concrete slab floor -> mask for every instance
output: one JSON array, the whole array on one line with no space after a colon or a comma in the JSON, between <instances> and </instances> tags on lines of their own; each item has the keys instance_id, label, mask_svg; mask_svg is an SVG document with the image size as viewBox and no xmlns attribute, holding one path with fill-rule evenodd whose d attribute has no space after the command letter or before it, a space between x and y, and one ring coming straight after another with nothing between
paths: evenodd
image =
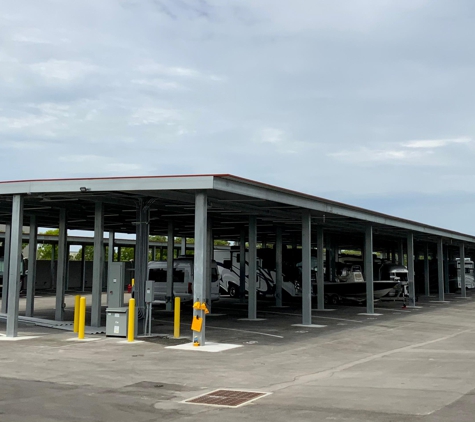
<instances>
[{"instance_id":1,"label":"concrete slab floor","mask_svg":"<svg viewBox=\"0 0 475 422\"><path fill-rule=\"evenodd\" d=\"M64 341L74 337L73 333L25 324L18 325L20 336L38 336L22 342L3 342L0 347L0 422L101 421L190 421L199 417L211 421L237 421L243 419L265 421L373 421L472 422L475 411L475 325L475 302L471 300L429 305L429 299L417 303L423 308L406 312L394 312L401 304L379 303L382 315L375 319L359 316L362 307L338 305L324 328L308 330L291 325L302 323L299 303L292 303L279 314L270 301L258 303L258 316L267 319L259 323L235 320L246 315L246 308L238 309L232 300L225 299L213 305L215 311L226 315L214 320L206 328L208 341L236 344L241 347L217 353L198 353L166 347L190 342L189 323L191 312L184 310L182 332L183 338L153 337L129 346L120 345L117 339L98 335L87 337L98 339L90 342ZM249 405L234 409L189 405L181 401L220 388L240 389L273 393ZM153 331L171 335L173 315L154 310ZM50 298L37 298L37 310L48 316ZM0 321L0 332L5 332L5 323Z\"/></svg>"}]
</instances>

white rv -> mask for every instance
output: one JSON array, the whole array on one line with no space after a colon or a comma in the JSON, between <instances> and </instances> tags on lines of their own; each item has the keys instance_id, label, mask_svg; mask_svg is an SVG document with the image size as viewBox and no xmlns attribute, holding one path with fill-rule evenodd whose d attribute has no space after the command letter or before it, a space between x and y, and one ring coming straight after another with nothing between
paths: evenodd
<instances>
[{"instance_id":1,"label":"white rv","mask_svg":"<svg viewBox=\"0 0 475 422\"><path fill-rule=\"evenodd\" d=\"M474 262L469 258L465 258L465 285L466 289L474 289L475 287L474 272ZM460 262L460 258L456 258L457 274L457 279L458 287L460 290L461 286L461 275Z\"/></svg>"},{"instance_id":2,"label":"white rv","mask_svg":"<svg viewBox=\"0 0 475 422\"><path fill-rule=\"evenodd\" d=\"M179 297L184 301L193 301L194 262L193 257L180 257L174 260L173 277L173 291L174 297ZM167 294L167 261L153 261L148 263L148 280L156 281L154 291L154 299L157 301L165 301ZM220 296L219 289L217 262L213 261L211 267L211 301L219 300Z\"/></svg>"},{"instance_id":3,"label":"white rv","mask_svg":"<svg viewBox=\"0 0 475 422\"><path fill-rule=\"evenodd\" d=\"M240 291L240 253L239 249L232 249L228 250L214 250L214 258L217 263L221 290L233 297L239 296ZM263 296L268 295L272 295L275 293L276 281L276 272L272 270L263 267L261 258L257 258L257 274L256 285L257 293ZM282 286L282 290L292 296L301 296L301 291L296 282L283 281ZM248 260L248 251L246 251L245 274L245 291L248 292L249 265Z\"/></svg>"}]
</instances>

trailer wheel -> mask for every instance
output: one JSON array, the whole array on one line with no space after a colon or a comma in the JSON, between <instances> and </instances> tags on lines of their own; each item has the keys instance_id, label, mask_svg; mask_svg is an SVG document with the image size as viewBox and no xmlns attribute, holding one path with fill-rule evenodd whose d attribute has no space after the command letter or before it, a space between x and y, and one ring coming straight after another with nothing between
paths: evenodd
<instances>
[{"instance_id":1,"label":"trailer wheel","mask_svg":"<svg viewBox=\"0 0 475 422\"><path fill-rule=\"evenodd\" d=\"M324 304L328 305L330 301L329 295L327 294L325 294L324 297Z\"/></svg>"},{"instance_id":2,"label":"trailer wheel","mask_svg":"<svg viewBox=\"0 0 475 422\"><path fill-rule=\"evenodd\" d=\"M238 286L234 285L235 284L230 284L228 288L228 292L230 296L231 297L235 298L239 296L239 290Z\"/></svg>"},{"instance_id":3,"label":"trailer wheel","mask_svg":"<svg viewBox=\"0 0 475 422\"><path fill-rule=\"evenodd\" d=\"M335 294L331 296L331 303L334 305L338 305L340 303L340 299L338 295Z\"/></svg>"}]
</instances>

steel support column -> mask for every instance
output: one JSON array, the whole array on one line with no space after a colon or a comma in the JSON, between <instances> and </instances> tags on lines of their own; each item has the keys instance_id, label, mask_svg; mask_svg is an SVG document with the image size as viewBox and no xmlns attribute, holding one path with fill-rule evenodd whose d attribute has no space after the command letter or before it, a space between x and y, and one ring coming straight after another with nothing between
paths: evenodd
<instances>
[{"instance_id":1,"label":"steel support column","mask_svg":"<svg viewBox=\"0 0 475 422\"><path fill-rule=\"evenodd\" d=\"M317 307L320 311L324 309L324 251L324 235L322 227L317 227L317 289Z\"/></svg>"},{"instance_id":2,"label":"steel support column","mask_svg":"<svg viewBox=\"0 0 475 422\"><path fill-rule=\"evenodd\" d=\"M444 301L444 259L443 242L442 238L440 238L437 243L437 254L438 276L438 300L440 301Z\"/></svg>"},{"instance_id":3,"label":"steel support column","mask_svg":"<svg viewBox=\"0 0 475 422\"><path fill-rule=\"evenodd\" d=\"M137 220L136 239L136 246L134 250L135 264L135 285L134 283L136 305L138 317L138 319L144 322L145 310L145 282L148 276L148 260L149 238L150 205L144 204L142 199L138 201L136 215ZM143 324L138 323L137 328L139 334L143 332L144 328Z\"/></svg>"},{"instance_id":4,"label":"steel support column","mask_svg":"<svg viewBox=\"0 0 475 422\"><path fill-rule=\"evenodd\" d=\"M194 298L193 302L206 302L206 286L205 279L207 260L207 196L206 192L197 192L195 195L195 234L194 277L194 285L193 292ZM198 341L201 346L205 346L205 329L206 317L204 312L193 308L193 317L197 316L203 319L201 332L193 331L193 341Z\"/></svg>"},{"instance_id":5,"label":"steel support column","mask_svg":"<svg viewBox=\"0 0 475 422\"><path fill-rule=\"evenodd\" d=\"M81 276L82 288L82 292L86 291L85 290L86 280L86 265L85 254L86 244L82 244L81 251Z\"/></svg>"},{"instance_id":6,"label":"steel support column","mask_svg":"<svg viewBox=\"0 0 475 422\"><path fill-rule=\"evenodd\" d=\"M184 256L186 255L186 238L184 237L182 237L181 242L181 255Z\"/></svg>"},{"instance_id":7,"label":"steel support column","mask_svg":"<svg viewBox=\"0 0 475 422\"><path fill-rule=\"evenodd\" d=\"M404 265L404 249L403 240L401 240L399 241L398 250L398 264L400 265Z\"/></svg>"},{"instance_id":8,"label":"steel support column","mask_svg":"<svg viewBox=\"0 0 475 422\"><path fill-rule=\"evenodd\" d=\"M365 229L365 236L364 259L364 269L366 284L366 291L367 313L372 315L374 312L374 295L373 272L373 258L372 254L373 250L373 233L372 226L368 225Z\"/></svg>"},{"instance_id":9,"label":"steel support column","mask_svg":"<svg viewBox=\"0 0 475 422\"><path fill-rule=\"evenodd\" d=\"M19 295L20 278L21 274L22 240L23 210L23 196L14 194L12 202L11 233L10 258L8 285L8 299L6 333L6 337L17 337L18 327ZM6 288L4 282L3 288Z\"/></svg>"},{"instance_id":10,"label":"steel support column","mask_svg":"<svg viewBox=\"0 0 475 422\"><path fill-rule=\"evenodd\" d=\"M302 325L311 325L312 323L311 304L312 306L311 297L311 216L310 211L304 210L302 214Z\"/></svg>"},{"instance_id":11,"label":"steel support column","mask_svg":"<svg viewBox=\"0 0 475 422\"><path fill-rule=\"evenodd\" d=\"M240 285L239 290L240 302L244 302L245 298L246 284L246 265L245 263L246 249L245 245L246 241L246 233L243 228L240 233L240 259L239 263L240 271Z\"/></svg>"},{"instance_id":12,"label":"steel support column","mask_svg":"<svg viewBox=\"0 0 475 422\"><path fill-rule=\"evenodd\" d=\"M206 293L207 301L206 301L210 314L212 311L212 299L211 301L212 277L211 264L213 259L214 245L213 238L212 223L212 219L208 217L207 226L207 250L206 269L205 273L206 277L205 279L206 285Z\"/></svg>"},{"instance_id":13,"label":"steel support column","mask_svg":"<svg viewBox=\"0 0 475 422\"><path fill-rule=\"evenodd\" d=\"M108 262L109 264L113 262L114 262L114 251L115 233L112 231L109 232L108 245Z\"/></svg>"},{"instance_id":14,"label":"steel support column","mask_svg":"<svg viewBox=\"0 0 475 422\"><path fill-rule=\"evenodd\" d=\"M56 272L56 296L55 319L57 321L64 321L64 302L66 283L66 273L67 265L66 267L67 253L67 234L66 209L60 209L59 224L58 247L57 274Z\"/></svg>"},{"instance_id":15,"label":"steel support column","mask_svg":"<svg viewBox=\"0 0 475 422\"><path fill-rule=\"evenodd\" d=\"M430 244L426 243L424 249L424 291L426 296L430 296L430 283L429 262L429 245Z\"/></svg>"},{"instance_id":16,"label":"steel support column","mask_svg":"<svg viewBox=\"0 0 475 422\"><path fill-rule=\"evenodd\" d=\"M173 222L169 221L168 223L167 246L167 269L166 299L166 311L172 311L174 307L174 301L173 280L174 258L174 227Z\"/></svg>"},{"instance_id":17,"label":"steel support column","mask_svg":"<svg viewBox=\"0 0 475 422\"><path fill-rule=\"evenodd\" d=\"M460 246L460 260L459 258L460 264L460 271L461 291L461 295L462 299L467 297L466 293L466 289L465 268L465 247L463 242Z\"/></svg>"},{"instance_id":18,"label":"steel support column","mask_svg":"<svg viewBox=\"0 0 475 422\"><path fill-rule=\"evenodd\" d=\"M11 224L9 223L5 225L4 251L4 261L3 276L2 299L1 312L6 314L8 307L8 297L9 275L10 262L11 240Z\"/></svg>"},{"instance_id":19,"label":"steel support column","mask_svg":"<svg viewBox=\"0 0 475 422\"><path fill-rule=\"evenodd\" d=\"M249 266L248 289L248 319L257 319L257 224L255 216L249 216ZM241 257L241 259L245 259L245 257Z\"/></svg>"},{"instance_id":20,"label":"steel support column","mask_svg":"<svg viewBox=\"0 0 475 422\"><path fill-rule=\"evenodd\" d=\"M275 292L276 306L281 308L283 304L282 290L283 276L282 268L283 262L283 249L282 228L277 226L276 231L275 256L276 262L276 288Z\"/></svg>"},{"instance_id":21,"label":"steel support column","mask_svg":"<svg viewBox=\"0 0 475 422\"><path fill-rule=\"evenodd\" d=\"M449 249L448 245L445 245L444 250L444 255L443 260L444 264L444 289L445 293L450 293L450 289L449 268Z\"/></svg>"},{"instance_id":22,"label":"steel support column","mask_svg":"<svg viewBox=\"0 0 475 422\"><path fill-rule=\"evenodd\" d=\"M36 272L37 250L37 223L36 216L31 216L30 219L29 247L28 258L28 270L26 292L26 306L25 315L28 317L33 317L34 313L34 301L36 281Z\"/></svg>"},{"instance_id":23,"label":"steel support column","mask_svg":"<svg viewBox=\"0 0 475 422\"><path fill-rule=\"evenodd\" d=\"M96 327L101 327L101 321L102 290L104 269L104 259L103 255L104 251L104 244L103 240L104 228L104 208L102 203L96 201L95 206L94 238L93 263L92 297L91 314L91 326Z\"/></svg>"},{"instance_id":24,"label":"steel support column","mask_svg":"<svg viewBox=\"0 0 475 422\"><path fill-rule=\"evenodd\" d=\"M412 232L407 234L407 256L408 272L409 294L410 298L409 299L411 305L415 307L416 299L415 285L414 272L414 236Z\"/></svg>"}]
</instances>

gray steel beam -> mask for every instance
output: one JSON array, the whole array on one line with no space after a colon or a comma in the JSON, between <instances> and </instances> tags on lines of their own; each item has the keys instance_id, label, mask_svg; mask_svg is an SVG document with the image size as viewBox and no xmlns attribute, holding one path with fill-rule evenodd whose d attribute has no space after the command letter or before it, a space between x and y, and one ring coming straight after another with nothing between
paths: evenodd
<instances>
[{"instance_id":1,"label":"gray steel beam","mask_svg":"<svg viewBox=\"0 0 475 422\"><path fill-rule=\"evenodd\" d=\"M12 202L11 235L10 260L8 283L8 305L7 314L6 337L17 337L18 330L19 295L20 291L21 263L22 255L22 235L23 213L23 204L24 200L22 195L14 195Z\"/></svg>"},{"instance_id":2,"label":"gray steel beam","mask_svg":"<svg viewBox=\"0 0 475 422\"><path fill-rule=\"evenodd\" d=\"M3 276L2 299L1 312L6 314L8 307L8 298L9 280L9 276L11 244L11 223L5 225L4 251L4 263Z\"/></svg>"},{"instance_id":3,"label":"gray steel beam","mask_svg":"<svg viewBox=\"0 0 475 422\"><path fill-rule=\"evenodd\" d=\"M444 301L444 290L445 292L444 285L444 259L443 242L442 238L440 238L437 243L437 250L438 272L438 300L440 301Z\"/></svg>"},{"instance_id":4,"label":"gray steel beam","mask_svg":"<svg viewBox=\"0 0 475 422\"><path fill-rule=\"evenodd\" d=\"M173 279L174 257L174 227L173 222L169 221L168 224L167 247L167 274L166 297L166 311L172 311L174 307L174 302Z\"/></svg>"},{"instance_id":5,"label":"gray steel beam","mask_svg":"<svg viewBox=\"0 0 475 422\"><path fill-rule=\"evenodd\" d=\"M276 306L281 308L283 304L282 290L283 276L282 268L283 262L283 251L282 228L277 226L276 231L275 256L276 262L276 288L275 292Z\"/></svg>"},{"instance_id":6,"label":"gray steel beam","mask_svg":"<svg viewBox=\"0 0 475 422\"><path fill-rule=\"evenodd\" d=\"M463 243L460 246L460 269L461 289L461 295L462 299L467 297L466 293L466 289L465 268L465 247Z\"/></svg>"},{"instance_id":7,"label":"gray steel beam","mask_svg":"<svg viewBox=\"0 0 475 422\"><path fill-rule=\"evenodd\" d=\"M25 315L28 317L34 317L34 302L36 279L36 272L37 250L37 235L38 229L37 225L36 216L31 216L30 219L29 247L28 260L28 270L26 292L26 306Z\"/></svg>"},{"instance_id":8,"label":"gray steel beam","mask_svg":"<svg viewBox=\"0 0 475 422\"><path fill-rule=\"evenodd\" d=\"M55 318L56 321L64 321L64 302L66 283L66 275L67 243L67 232L66 209L60 209L59 222L58 252L56 280L56 295Z\"/></svg>"},{"instance_id":9,"label":"gray steel beam","mask_svg":"<svg viewBox=\"0 0 475 422\"><path fill-rule=\"evenodd\" d=\"M101 327L101 316L102 294L103 277L104 259L103 255L104 247L103 237L104 227L104 209L103 204L99 202L95 204L94 243L93 268L92 293L91 318L91 327Z\"/></svg>"},{"instance_id":10,"label":"gray steel beam","mask_svg":"<svg viewBox=\"0 0 475 422\"><path fill-rule=\"evenodd\" d=\"M205 280L207 260L207 193L200 191L195 194L195 247L194 270L194 287L193 292L194 298L194 302L206 302L206 285ZM199 310L193 309L193 316L203 318L201 332L193 331L193 341L198 341L201 346L205 345L206 336L205 335L206 317L204 312Z\"/></svg>"},{"instance_id":11,"label":"gray steel beam","mask_svg":"<svg viewBox=\"0 0 475 422\"><path fill-rule=\"evenodd\" d=\"M213 176L192 176L188 177L136 177L85 179L70 179L49 181L45 180L2 183L0 194L21 194L68 193L73 193L80 197L87 198L87 194L92 194L100 192L130 192L134 193L160 190L187 189L213 189ZM84 193L82 188L88 189Z\"/></svg>"},{"instance_id":12,"label":"gray steel beam","mask_svg":"<svg viewBox=\"0 0 475 422\"><path fill-rule=\"evenodd\" d=\"M257 318L257 224L255 216L249 216L249 264L248 287L248 319L253 320ZM245 259L245 257L241 257L241 259Z\"/></svg>"},{"instance_id":13,"label":"gray steel beam","mask_svg":"<svg viewBox=\"0 0 475 422\"><path fill-rule=\"evenodd\" d=\"M317 307L320 311L324 309L324 251L324 235L322 227L318 226L317 229Z\"/></svg>"},{"instance_id":14,"label":"gray steel beam","mask_svg":"<svg viewBox=\"0 0 475 422\"><path fill-rule=\"evenodd\" d=\"M408 271L409 293L410 298L409 299L412 306L415 306L416 300L415 284L414 271L414 237L413 233L407 233L407 255Z\"/></svg>"},{"instance_id":15,"label":"gray steel beam","mask_svg":"<svg viewBox=\"0 0 475 422\"><path fill-rule=\"evenodd\" d=\"M366 291L367 313L370 314L374 314L374 304L373 263L373 258L372 254L373 250L373 241L372 226L368 225L365 229L364 261L364 269L366 284Z\"/></svg>"},{"instance_id":16,"label":"gray steel beam","mask_svg":"<svg viewBox=\"0 0 475 422\"><path fill-rule=\"evenodd\" d=\"M239 261L240 267L240 285L239 290L240 302L244 302L245 298L246 284L246 270L245 257L246 249L245 245L246 241L246 233L243 227L240 232L240 263Z\"/></svg>"},{"instance_id":17,"label":"gray steel beam","mask_svg":"<svg viewBox=\"0 0 475 422\"><path fill-rule=\"evenodd\" d=\"M424 287L425 294L426 296L430 296L430 283L429 262L429 245L427 242L424 247L424 283L425 289Z\"/></svg>"},{"instance_id":18,"label":"gray steel beam","mask_svg":"<svg viewBox=\"0 0 475 422\"><path fill-rule=\"evenodd\" d=\"M309 210L304 210L302 214L302 325L312 325L311 281L311 216Z\"/></svg>"},{"instance_id":19,"label":"gray steel beam","mask_svg":"<svg viewBox=\"0 0 475 422\"><path fill-rule=\"evenodd\" d=\"M471 243L475 243L475 237L430 226L355 207L299 193L287 192L271 187L264 187L257 184L249 184L234 180L214 177L214 189L281 203L315 211L357 219L372 224L379 224L416 232L437 236L442 236Z\"/></svg>"}]
</instances>

